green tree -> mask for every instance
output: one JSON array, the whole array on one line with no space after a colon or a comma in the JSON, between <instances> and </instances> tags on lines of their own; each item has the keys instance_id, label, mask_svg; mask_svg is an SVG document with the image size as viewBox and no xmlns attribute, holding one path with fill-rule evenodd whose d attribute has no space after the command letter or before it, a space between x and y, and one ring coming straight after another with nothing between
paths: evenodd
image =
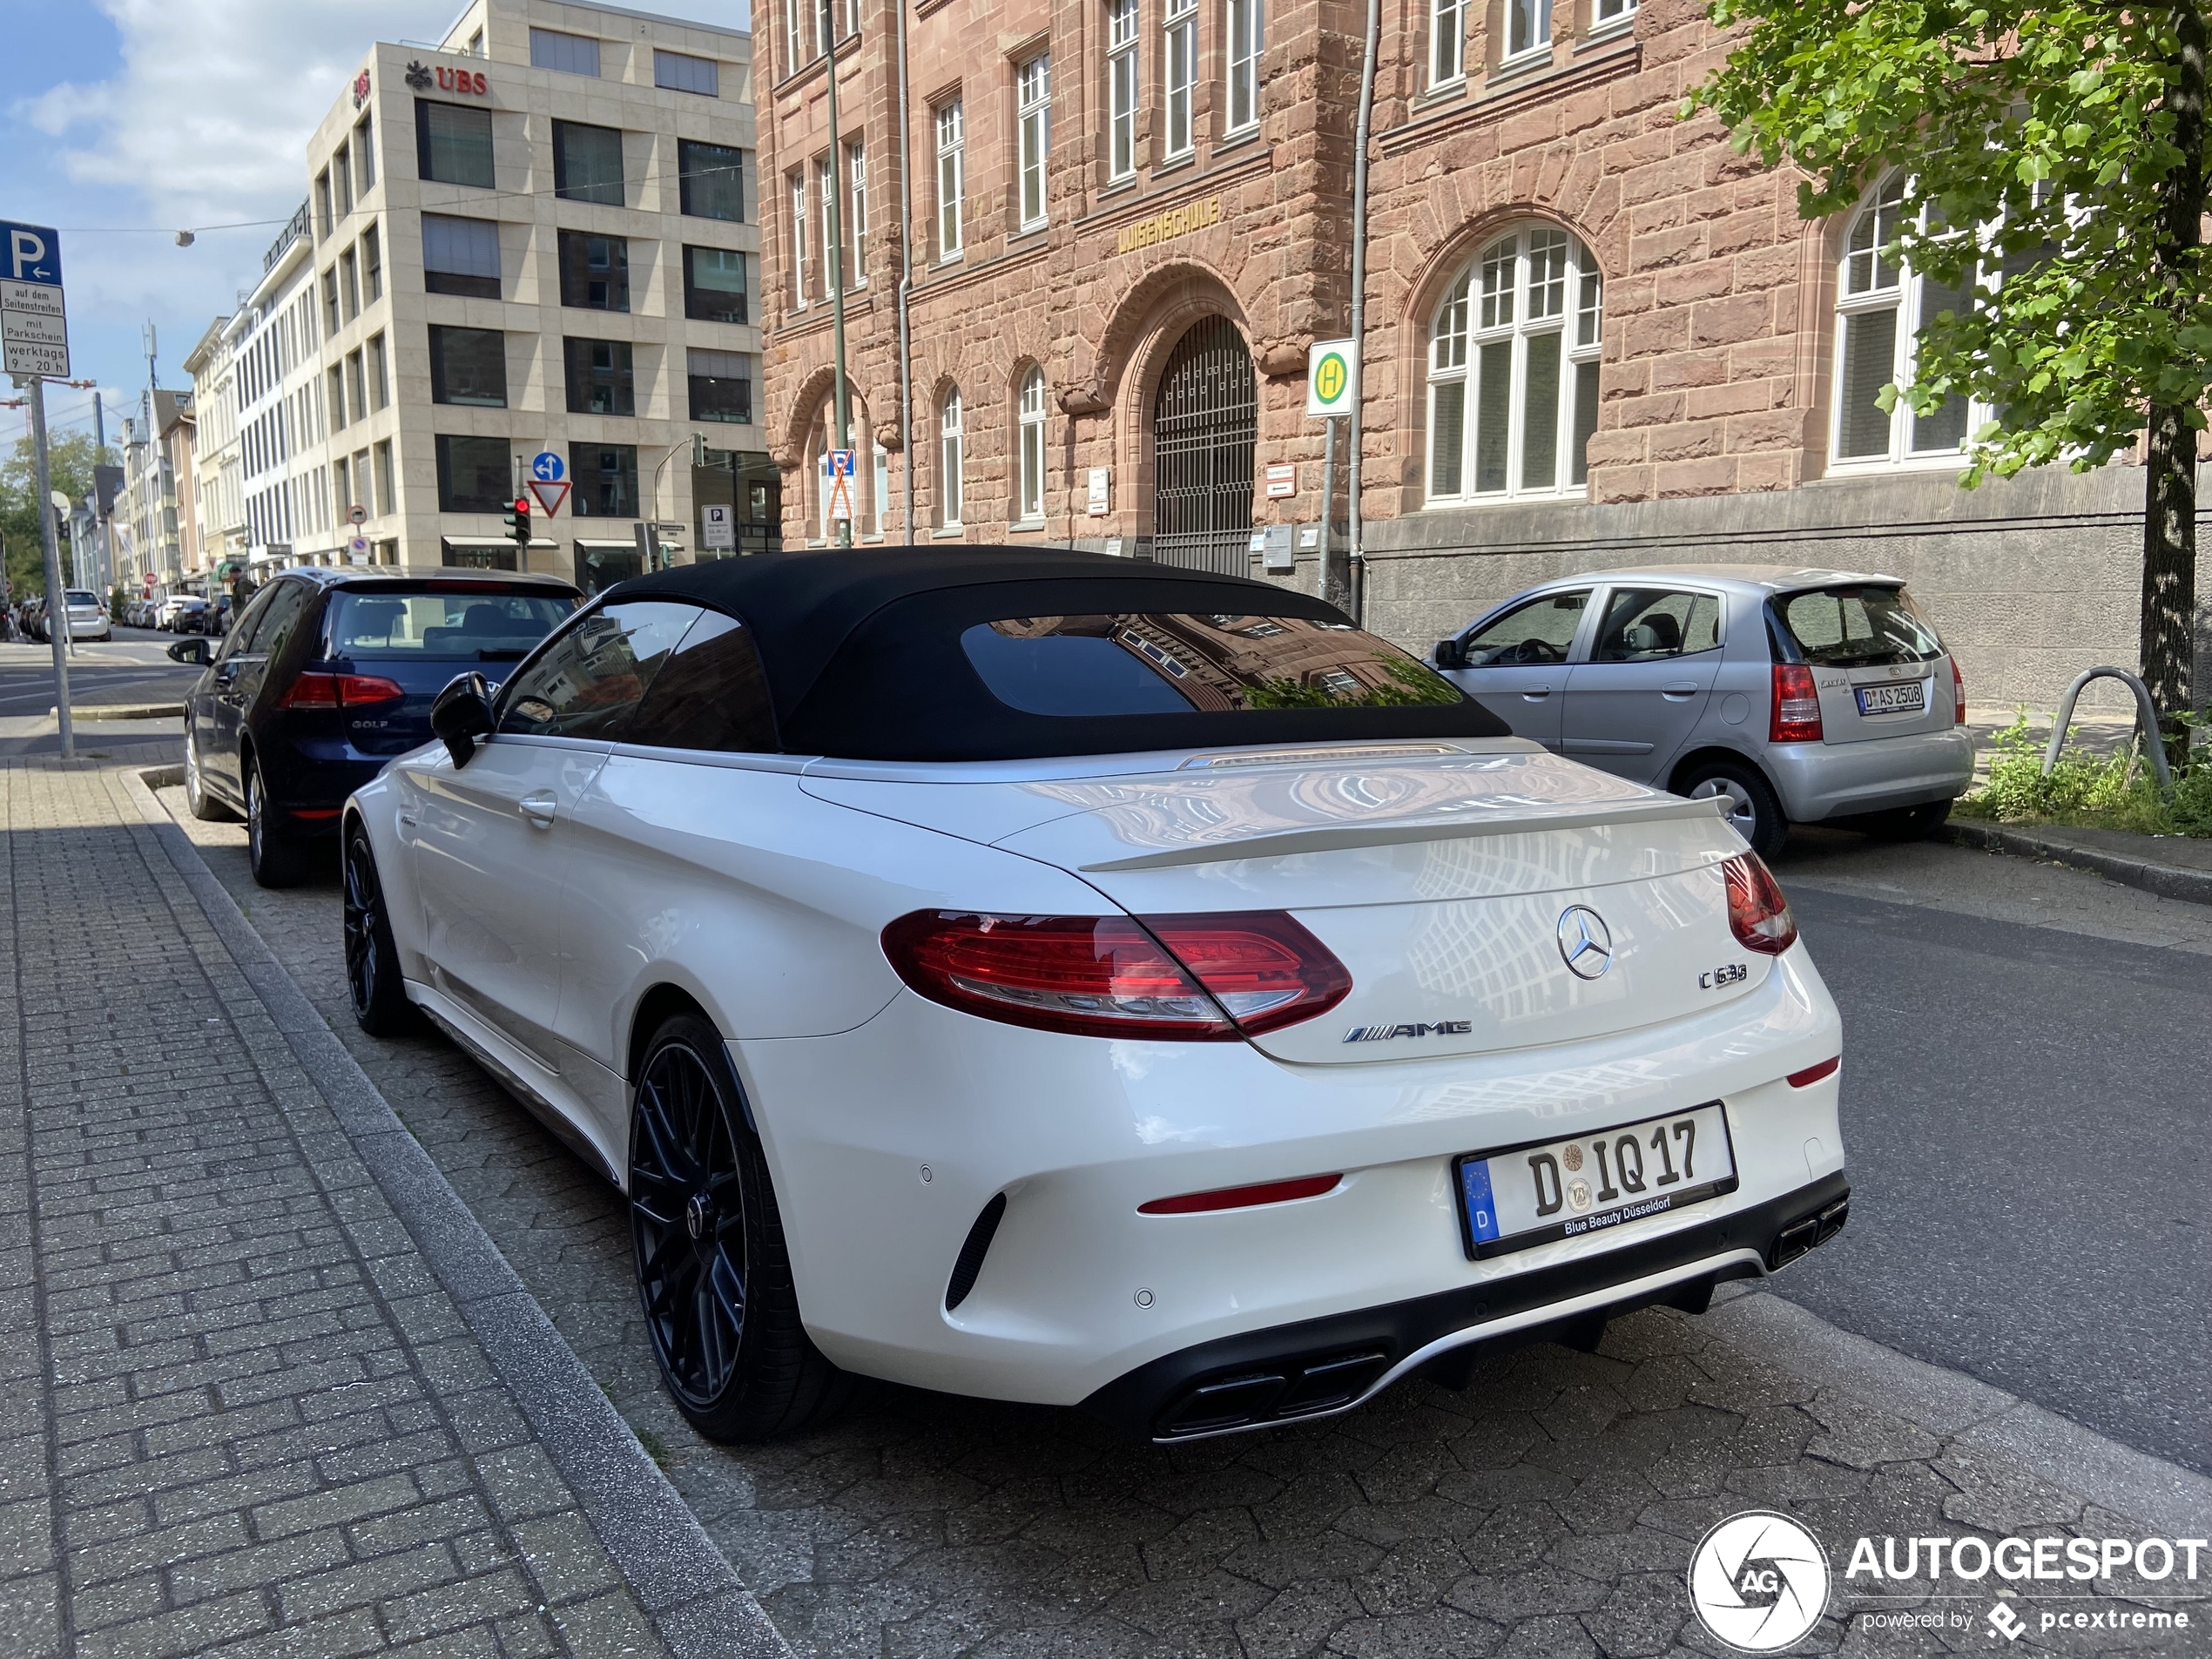
<instances>
[{"instance_id":1,"label":"green tree","mask_svg":"<svg viewBox=\"0 0 2212 1659\"><path fill-rule=\"evenodd\" d=\"M2062 460L2078 471L2101 466L2148 435L2140 646L2142 671L2175 745L2186 740L2195 616L2195 455L2212 370L2212 319L2201 227L2205 193L2205 16L2195 4L2038 3L2036 0L1714 0L1708 15L1719 26L1747 25L1740 44L1683 106L1715 111L1739 151L1800 170L1797 210L1807 219L1842 212L1900 172L1903 199L1881 232L1886 252L1941 287L1973 298L1925 321L1911 382L1884 393L1925 415L1962 394L2002 412L1972 435L1966 484Z\"/></svg>"},{"instance_id":2,"label":"green tree","mask_svg":"<svg viewBox=\"0 0 2212 1659\"><path fill-rule=\"evenodd\" d=\"M28 435L19 438L7 458L0 462L0 537L4 537L6 575L16 599L45 590L34 452ZM118 455L112 446L97 454L91 435L77 431L54 432L50 428L49 459L51 486L76 502L91 494L95 464L118 465ZM67 548L64 543L64 577L68 577Z\"/></svg>"}]
</instances>

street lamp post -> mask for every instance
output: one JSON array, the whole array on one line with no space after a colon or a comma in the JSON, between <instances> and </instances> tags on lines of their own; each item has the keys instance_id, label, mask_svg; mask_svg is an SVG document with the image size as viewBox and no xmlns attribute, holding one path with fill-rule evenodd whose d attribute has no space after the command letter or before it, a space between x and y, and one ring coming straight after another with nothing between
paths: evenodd
<instances>
[{"instance_id":1,"label":"street lamp post","mask_svg":"<svg viewBox=\"0 0 2212 1659\"><path fill-rule=\"evenodd\" d=\"M839 118L837 79L838 0L823 0L823 26L826 76L826 117L829 128L828 232L827 266L833 309L836 449L846 452L851 448L849 393L847 378L844 278L842 269L841 194L842 161ZM848 548L853 540L851 516L838 522L836 544ZM857 475L851 482L857 488Z\"/></svg>"}]
</instances>

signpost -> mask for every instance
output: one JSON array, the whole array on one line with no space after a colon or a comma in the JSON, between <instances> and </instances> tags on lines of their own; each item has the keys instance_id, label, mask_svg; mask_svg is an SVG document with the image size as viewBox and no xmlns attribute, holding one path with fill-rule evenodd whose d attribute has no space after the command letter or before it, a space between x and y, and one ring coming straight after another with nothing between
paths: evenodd
<instances>
[{"instance_id":1,"label":"signpost","mask_svg":"<svg viewBox=\"0 0 2212 1659\"><path fill-rule=\"evenodd\" d=\"M1350 416L1359 398L1359 367L1358 343L1355 338L1313 342L1309 349L1307 415L1326 421L1319 544L1324 598L1349 611L1352 605L1349 560L1340 565L1330 546L1333 523L1338 418Z\"/></svg>"},{"instance_id":2,"label":"signpost","mask_svg":"<svg viewBox=\"0 0 2212 1659\"><path fill-rule=\"evenodd\" d=\"M49 617L58 609L59 626L48 625L55 675L56 704L61 753L64 760L75 758L66 654L71 632L56 525L51 506L51 484L43 388L44 377L66 378L71 371L57 231L0 220L0 366L28 391Z\"/></svg>"},{"instance_id":3,"label":"signpost","mask_svg":"<svg viewBox=\"0 0 2212 1659\"><path fill-rule=\"evenodd\" d=\"M349 507L347 515L347 521L351 524L357 527L365 524L369 516L366 508L358 502Z\"/></svg>"},{"instance_id":4,"label":"signpost","mask_svg":"<svg viewBox=\"0 0 2212 1659\"><path fill-rule=\"evenodd\" d=\"M826 494L826 519L827 527L833 527L841 523L849 524L855 516L853 500L853 485L855 475L857 452L851 448L831 448L824 452L823 462L824 474L829 487Z\"/></svg>"},{"instance_id":5,"label":"signpost","mask_svg":"<svg viewBox=\"0 0 2212 1659\"><path fill-rule=\"evenodd\" d=\"M702 518L702 545L705 551L735 551L734 506L723 503L704 503L701 508Z\"/></svg>"}]
</instances>

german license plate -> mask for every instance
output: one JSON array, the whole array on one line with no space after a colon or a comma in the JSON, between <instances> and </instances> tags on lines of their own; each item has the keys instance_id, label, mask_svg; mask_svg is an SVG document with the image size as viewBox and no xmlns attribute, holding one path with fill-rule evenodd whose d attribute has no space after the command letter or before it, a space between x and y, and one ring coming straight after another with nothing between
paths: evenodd
<instances>
[{"instance_id":1,"label":"german license plate","mask_svg":"<svg viewBox=\"0 0 2212 1659\"><path fill-rule=\"evenodd\" d=\"M1924 711L1925 708L1925 681L1913 680L1855 687L1859 711L1862 715Z\"/></svg>"},{"instance_id":2,"label":"german license plate","mask_svg":"<svg viewBox=\"0 0 2212 1659\"><path fill-rule=\"evenodd\" d=\"M1482 1259L1550 1242L1602 1231L1737 1189L1724 1107L1715 1101L1684 1111L1570 1139L1463 1156L1456 1160L1464 1242L1470 1259Z\"/></svg>"}]
</instances>

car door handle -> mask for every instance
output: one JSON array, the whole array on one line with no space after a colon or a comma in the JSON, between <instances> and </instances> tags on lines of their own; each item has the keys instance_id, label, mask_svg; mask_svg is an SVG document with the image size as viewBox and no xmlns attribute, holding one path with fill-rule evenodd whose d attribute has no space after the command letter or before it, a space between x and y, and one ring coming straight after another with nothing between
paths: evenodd
<instances>
[{"instance_id":1,"label":"car door handle","mask_svg":"<svg viewBox=\"0 0 2212 1659\"><path fill-rule=\"evenodd\" d=\"M1524 689L1521 694L1525 701L1533 702L1541 702L1550 695L1552 688L1548 686Z\"/></svg>"},{"instance_id":2,"label":"car door handle","mask_svg":"<svg viewBox=\"0 0 2212 1659\"><path fill-rule=\"evenodd\" d=\"M1675 682L1662 685L1660 689L1662 696L1671 700L1684 700L1695 695L1699 688L1696 682Z\"/></svg>"},{"instance_id":3,"label":"car door handle","mask_svg":"<svg viewBox=\"0 0 2212 1659\"><path fill-rule=\"evenodd\" d=\"M556 796L548 791L523 796L517 803L520 812L534 826L542 829L550 829L554 822L557 803Z\"/></svg>"}]
</instances>

